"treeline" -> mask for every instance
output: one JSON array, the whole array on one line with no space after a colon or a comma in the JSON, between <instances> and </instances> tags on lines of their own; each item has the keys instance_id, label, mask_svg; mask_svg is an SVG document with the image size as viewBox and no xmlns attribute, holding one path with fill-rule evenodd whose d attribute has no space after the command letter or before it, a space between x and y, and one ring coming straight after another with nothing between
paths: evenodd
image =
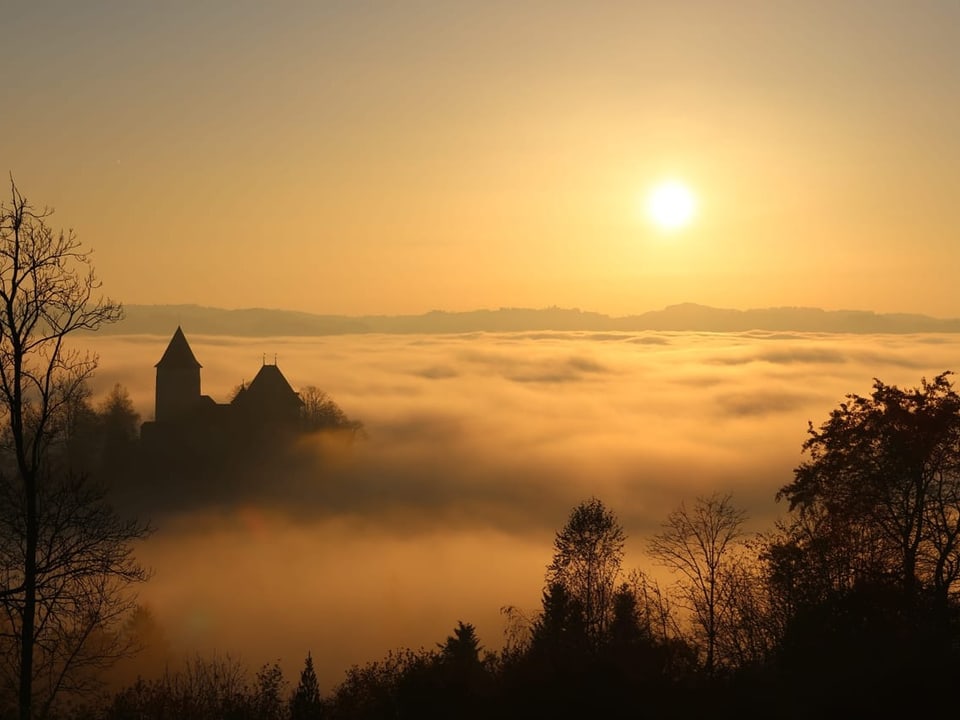
<instances>
[{"instance_id":1,"label":"treeline","mask_svg":"<svg viewBox=\"0 0 960 720\"><path fill-rule=\"evenodd\" d=\"M305 436L320 433L348 444L366 437L363 422L351 418L327 392L313 385L301 388L298 394L302 402L297 422L293 425L264 423L262 427L236 428L232 433L216 427L189 423L162 428L169 432L153 433L150 443L141 431L142 422L126 388L117 383L104 398L94 403L88 385L80 385L60 410L57 427L44 450L48 460L55 461L60 472L81 476L107 489L114 508L124 516L143 516L153 518L189 507L190 502L237 502L256 494L266 474L309 474L316 464L297 442Z\"/></svg>"},{"instance_id":2,"label":"treeline","mask_svg":"<svg viewBox=\"0 0 960 720\"><path fill-rule=\"evenodd\" d=\"M97 403L93 403L91 390L87 384L81 384L62 408L48 442L62 466L67 466L78 472L113 479L129 469L128 465L139 444L141 420L126 387L118 383ZM315 386L306 386L298 393L303 403L297 428L301 432L340 431L363 436L363 423L349 418L339 405L326 392Z\"/></svg>"},{"instance_id":3,"label":"treeline","mask_svg":"<svg viewBox=\"0 0 960 720\"><path fill-rule=\"evenodd\" d=\"M134 464L139 450L141 419L126 388L118 382L98 404L91 402L91 392L87 383L80 383L63 406L58 416L58 423L51 433L50 441L61 465L79 473L95 476L110 482L129 480L132 472L138 469ZM350 418L326 391L312 385L302 388L298 394L302 402L296 432L309 433L324 431L345 433L353 437L362 437L364 433L363 423Z\"/></svg>"},{"instance_id":4,"label":"treeline","mask_svg":"<svg viewBox=\"0 0 960 720\"><path fill-rule=\"evenodd\" d=\"M60 652L67 647L78 654L62 688L34 683L51 700L39 717L92 720L370 718L596 717L605 715L689 717L703 713L788 718L842 712L854 715L936 705L944 690L960 679L960 618L956 583L960 574L960 399L947 373L907 390L877 381L869 397L850 396L818 427L810 426L802 463L776 496L787 505L786 518L764 534L746 533L746 513L725 493L699 497L674 509L645 544L650 559L672 572L676 582L663 588L645 571L624 567L625 534L614 512L596 497L578 504L556 536L539 609L531 614L506 606L507 635L500 647L484 647L472 624L462 621L432 648L396 648L381 659L347 669L341 682L322 693L308 655L297 684L288 684L279 665L268 665L253 674L230 658L198 658L159 677L142 678L108 697L92 695L96 671L124 658L143 640L135 623L109 632L102 616L85 625L83 583L70 590L76 613L59 607L64 589L51 589L49 601L59 623L71 616L71 630L38 636L37 656L47 671L61 666ZM127 393L119 384L96 406L82 392L67 406L47 453L63 467L82 467L98 477L124 477L136 469L138 417ZM78 569L101 560L114 525L91 525L89 510L102 507L106 497L78 498L74 485L44 502L59 514L42 520L44 545L61 549L40 554L52 567L40 575L42 589L61 563ZM86 513L74 526L98 532L99 551L88 558L74 551L76 534L55 534L64 508ZM309 396L304 429L349 423L333 402L319 391ZM4 638L0 667L16 678L15 634ZM0 628L16 630L18 604L1 597L8 613ZM93 631L86 640L74 635L85 627Z\"/></svg>"},{"instance_id":5,"label":"treeline","mask_svg":"<svg viewBox=\"0 0 960 720\"><path fill-rule=\"evenodd\" d=\"M393 650L381 659L349 668L341 682L322 695L308 655L298 684L288 688L277 666L265 666L250 683L239 666L199 660L182 673L140 682L118 693L95 717L101 720L259 718L270 720L398 718L737 717L790 718L922 714L940 708L960 677L960 608L957 581L960 576L960 399L946 373L907 390L876 381L871 396L849 396L820 427L810 426L802 461L777 497L788 505L784 520L765 534L746 533L746 515L727 493L704 496L676 507L646 544L651 560L673 572L676 583L663 588L645 572L623 568L625 533L614 512L595 497L578 504L556 536L539 609L531 617L514 607L503 608L509 630L501 648L484 649L473 625L463 621L433 648Z\"/></svg>"}]
</instances>

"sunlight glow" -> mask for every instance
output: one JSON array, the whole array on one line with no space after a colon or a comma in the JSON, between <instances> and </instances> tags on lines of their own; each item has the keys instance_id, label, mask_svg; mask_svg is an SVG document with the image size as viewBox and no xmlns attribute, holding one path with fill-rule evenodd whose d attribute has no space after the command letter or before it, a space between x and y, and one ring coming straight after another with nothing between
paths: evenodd
<instances>
[{"instance_id":1,"label":"sunlight glow","mask_svg":"<svg viewBox=\"0 0 960 720\"><path fill-rule=\"evenodd\" d=\"M686 226L692 221L696 211L696 199L692 191L683 183L676 181L665 181L657 185L650 191L646 201L646 210L648 218L659 228L665 230L676 230Z\"/></svg>"}]
</instances>

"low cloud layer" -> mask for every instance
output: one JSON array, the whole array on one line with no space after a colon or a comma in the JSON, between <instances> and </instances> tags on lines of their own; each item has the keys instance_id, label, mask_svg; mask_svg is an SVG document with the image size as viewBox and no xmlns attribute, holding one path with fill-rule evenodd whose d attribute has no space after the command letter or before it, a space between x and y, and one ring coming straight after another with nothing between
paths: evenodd
<instances>
[{"instance_id":1,"label":"low cloud layer","mask_svg":"<svg viewBox=\"0 0 960 720\"><path fill-rule=\"evenodd\" d=\"M910 387L951 368L960 348L958 336L843 336L791 333L546 333L427 336L370 335L261 339L190 336L202 369L203 392L224 403L238 383L252 379L262 363L276 361L295 389L313 384L327 391L351 418L364 422L367 438L347 447L322 436L306 438L289 467L250 468L243 476L209 477L206 487L158 488L143 504L160 529L141 551L157 573L142 592L177 648L240 653L254 663L280 658L291 675L310 649L328 688L351 662L369 660L398 645L429 646L442 640L459 619L475 623L489 648L502 644L500 606L536 607L554 533L575 503L595 494L618 514L628 534L628 565L652 569L643 552L645 541L678 503L715 490L728 491L750 513L752 529L767 530L785 509L773 499L799 461L808 421L820 424L847 393L869 394L874 377ZM86 343L101 355L95 390L102 395L117 381L127 387L143 419L152 419L155 365L169 338L101 336Z\"/></svg>"}]
</instances>

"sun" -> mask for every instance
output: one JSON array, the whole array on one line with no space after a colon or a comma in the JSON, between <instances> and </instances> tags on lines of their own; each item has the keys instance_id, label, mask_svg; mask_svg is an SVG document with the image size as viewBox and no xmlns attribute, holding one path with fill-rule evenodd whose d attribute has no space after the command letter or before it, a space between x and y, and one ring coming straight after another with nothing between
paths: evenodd
<instances>
[{"instance_id":1,"label":"sun","mask_svg":"<svg viewBox=\"0 0 960 720\"><path fill-rule=\"evenodd\" d=\"M646 199L646 213L649 219L659 228L667 231L678 230L690 224L696 214L697 204L695 195L686 185L679 181L669 180L660 183L653 187Z\"/></svg>"}]
</instances>

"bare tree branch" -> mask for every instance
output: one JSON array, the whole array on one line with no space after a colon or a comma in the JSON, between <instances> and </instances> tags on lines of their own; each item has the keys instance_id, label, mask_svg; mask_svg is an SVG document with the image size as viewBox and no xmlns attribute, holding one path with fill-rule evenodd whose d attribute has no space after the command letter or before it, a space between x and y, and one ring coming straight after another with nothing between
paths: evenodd
<instances>
[{"instance_id":1,"label":"bare tree branch","mask_svg":"<svg viewBox=\"0 0 960 720\"><path fill-rule=\"evenodd\" d=\"M10 202L0 205L0 491L0 606L3 610L0 646L0 675L5 686L16 691L19 720L42 718L51 712L59 693L81 692L93 686L96 670L125 652L112 629L133 604L126 587L147 577L132 555L132 543L148 534L149 527L119 519L107 503L105 493L85 477L71 475L55 445L62 437L71 409L86 396L86 384L98 364L95 356L68 345L69 338L79 331L94 330L123 316L121 305L99 295L100 283L93 270L89 253L72 230L54 230L47 222L53 211L33 208L10 177Z\"/></svg>"}]
</instances>

